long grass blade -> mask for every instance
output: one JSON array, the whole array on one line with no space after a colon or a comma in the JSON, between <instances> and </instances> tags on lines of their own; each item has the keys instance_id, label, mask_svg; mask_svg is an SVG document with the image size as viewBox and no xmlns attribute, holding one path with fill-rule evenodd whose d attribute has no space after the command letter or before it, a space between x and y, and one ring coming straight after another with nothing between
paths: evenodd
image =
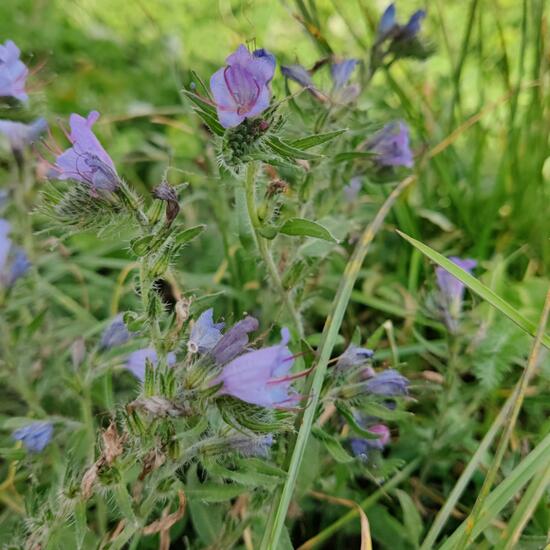
<instances>
[{"instance_id":1,"label":"long grass blade","mask_svg":"<svg viewBox=\"0 0 550 550\"><path fill-rule=\"evenodd\" d=\"M515 323L522 329L530 335L535 336L537 332L537 326L517 312L515 308L476 278L458 267L453 262L423 243L396 229L397 233L434 262L446 270L458 279L471 290L485 300ZM543 333L541 339L542 344L550 350L550 335Z\"/></svg>"}]
</instances>

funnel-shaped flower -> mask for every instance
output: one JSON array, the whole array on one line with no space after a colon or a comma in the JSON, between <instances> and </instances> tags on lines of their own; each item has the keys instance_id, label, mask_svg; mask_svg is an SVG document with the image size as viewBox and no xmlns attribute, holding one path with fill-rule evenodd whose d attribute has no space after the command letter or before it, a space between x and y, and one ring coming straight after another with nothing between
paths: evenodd
<instances>
[{"instance_id":1,"label":"funnel-shaped flower","mask_svg":"<svg viewBox=\"0 0 550 550\"><path fill-rule=\"evenodd\" d=\"M104 331L101 338L100 347L103 349L110 349L122 345L130 340L131 334L128 330L124 322L122 314L118 314Z\"/></svg>"},{"instance_id":2,"label":"funnel-shaped flower","mask_svg":"<svg viewBox=\"0 0 550 550\"><path fill-rule=\"evenodd\" d=\"M189 340L187 345L188 349L191 353L204 353L213 349L214 347L222 337L221 329L224 328L225 323L214 323L213 318L213 309L211 308L202 313L192 327Z\"/></svg>"},{"instance_id":3,"label":"funnel-shaped flower","mask_svg":"<svg viewBox=\"0 0 550 550\"><path fill-rule=\"evenodd\" d=\"M210 351L211 355L217 364L224 365L236 357L244 351L249 341L248 334L258 329L259 325L258 320L251 316L247 316L228 330Z\"/></svg>"},{"instance_id":4,"label":"funnel-shaped flower","mask_svg":"<svg viewBox=\"0 0 550 550\"><path fill-rule=\"evenodd\" d=\"M225 128L231 128L237 126L247 118L258 116L269 106L271 95L269 84L273 77L274 71L274 57L264 50L258 50L252 55L245 46L241 45L237 50L226 59L227 66L220 69L212 75L210 82L211 91L215 101L220 124Z\"/></svg>"},{"instance_id":5,"label":"funnel-shaped flower","mask_svg":"<svg viewBox=\"0 0 550 550\"><path fill-rule=\"evenodd\" d=\"M281 332L281 342L277 345L245 353L225 365L218 377L214 380L214 384L223 383L219 395L230 395L246 402L269 408L284 408L296 403L300 398L291 392L291 383L296 376L287 374L292 367L294 359L287 345L290 338L288 329L284 328Z\"/></svg>"},{"instance_id":6,"label":"funnel-shaped flower","mask_svg":"<svg viewBox=\"0 0 550 550\"><path fill-rule=\"evenodd\" d=\"M62 180L75 180L85 184L96 190L114 191L119 186L119 179L113 162L92 131L92 126L98 119L100 114L96 111L91 111L86 119L78 114L72 114L70 118L70 133L68 137L73 145L57 157L53 169L54 178Z\"/></svg>"},{"instance_id":7,"label":"funnel-shaped flower","mask_svg":"<svg viewBox=\"0 0 550 550\"><path fill-rule=\"evenodd\" d=\"M0 97L13 97L23 102L28 101L28 96L25 90L26 79L29 71L25 64L20 59L20 51L13 41L7 40L4 44L0 44Z\"/></svg>"},{"instance_id":8,"label":"funnel-shaped flower","mask_svg":"<svg viewBox=\"0 0 550 550\"><path fill-rule=\"evenodd\" d=\"M462 310L462 305L465 289L465 285L458 279L441 267L436 267L436 277L440 292L440 300L445 322L450 330L456 330L458 321ZM463 259L456 257L450 257L449 259L460 268L470 274L477 265L476 261L472 259Z\"/></svg>"},{"instance_id":9,"label":"funnel-shaped flower","mask_svg":"<svg viewBox=\"0 0 550 550\"><path fill-rule=\"evenodd\" d=\"M388 369L377 374L366 382L365 385L367 392L378 395L387 396L393 396L406 395L408 392L409 380L393 369Z\"/></svg>"},{"instance_id":10,"label":"funnel-shaped flower","mask_svg":"<svg viewBox=\"0 0 550 550\"><path fill-rule=\"evenodd\" d=\"M22 441L23 445L31 452L41 452L51 440L53 433L53 427L51 423L47 422L35 422L13 432L12 437L18 441Z\"/></svg>"},{"instance_id":11,"label":"funnel-shaped flower","mask_svg":"<svg viewBox=\"0 0 550 550\"><path fill-rule=\"evenodd\" d=\"M402 121L398 121L387 124L368 141L366 148L375 154L374 160L379 166L386 167L404 166L409 168L413 166L413 156L409 146L409 135L408 128Z\"/></svg>"},{"instance_id":12,"label":"funnel-shaped flower","mask_svg":"<svg viewBox=\"0 0 550 550\"><path fill-rule=\"evenodd\" d=\"M336 90L342 89L348 82L352 73L357 65L359 60L353 59L347 59L336 63L331 64L331 74L333 82L334 88Z\"/></svg>"}]
</instances>

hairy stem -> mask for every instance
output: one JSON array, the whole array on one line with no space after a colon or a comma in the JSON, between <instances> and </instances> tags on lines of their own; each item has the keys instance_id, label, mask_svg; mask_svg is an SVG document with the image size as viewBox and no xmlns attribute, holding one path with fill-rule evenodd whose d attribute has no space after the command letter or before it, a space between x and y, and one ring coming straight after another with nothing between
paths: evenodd
<instances>
[{"instance_id":1,"label":"hairy stem","mask_svg":"<svg viewBox=\"0 0 550 550\"><path fill-rule=\"evenodd\" d=\"M280 278L279 272L269 248L267 240L260 233L261 223L258 217L256 206L255 183L258 166L256 162L250 162L247 167L245 184L247 212L252 226L255 239L259 251L270 277L282 299L285 306L294 323L295 328L300 338L304 337L304 331L301 318L289 294L285 289Z\"/></svg>"}]
</instances>

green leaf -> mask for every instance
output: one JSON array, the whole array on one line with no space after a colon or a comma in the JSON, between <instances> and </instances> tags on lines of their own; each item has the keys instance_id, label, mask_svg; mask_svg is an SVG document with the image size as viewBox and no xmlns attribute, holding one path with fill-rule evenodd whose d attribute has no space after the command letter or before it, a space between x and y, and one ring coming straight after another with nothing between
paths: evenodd
<instances>
[{"instance_id":1,"label":"green leaf","mask_svg":"<svg viewBox=\"0 0 550 550\"><path fill-rule=\"evenodd\" d=\"M346 420L353 431L362 437L368 439L372 439L376 440L380 438L381 435L370 432L359 425L356 420L351 410L346 406L339 402L336 406L338 411Z\"/></svg>"},{"instance_id":2,"label":"green leaf","mask_svg":"<svg viewBox=\"0 0 550 550\"><path fill-rule=\"evenodd\" d=\"M396 488L394 492L395 492L400 502L403 513L403 518L406 530L408 531L409 537L409 541L412 542L415 547L418 547L423 528L423 523L422 518L415 505L411 497L404 491Z\"/></svg>"},{"instance_id":3,"label":"green leaf","mask_svg":"<svg viewBox=\"0 0 550 550\"><path fill-rule=\"evenodd\" d=\"M202 224L184 230L179 233L175 236L175 242L176 246L180 246L185 244L189 242L195 238L199 235L206 229L206 225Z\"/></svg>"},{"instance_id":4,"label":"green leaf","mask_svg":"<svg viewBox=\"0 0 550 550\"><path fill-rule=\"evenodd\" d=\"M312 435L322 442L331 456L339 463L349 463L355 460L343 447L339 441L333 436L324 431L318 427L314 427L312 430Z\"/></svg>"},{"instance_id":5,"label":"green leaf","mask_svg":"<svg viewBox=\"0 0 550 550\"><path fill-rule=\"evenodd\" d=\"M347 131L347 129L342 129L340 130L319 134L315 134L298 139L287 142L293 147L302 150L304 150L330 141Z\"/></svg>"},{"instance_id":6,"label":"green leaf","mask_svg":"<svg viewBox=\"0 0 550 550\"><path fill-rule=\"evenodd\" d=\"M306 152L289 144L280 138L276 137L272 137L265 141L274 153L290 159L317 160L324 157L318 154Z\"/></svg>"},{"instance_id":7,"label":"green leaf","mask_svg":"<svg viewBox=\"0 0 550 550\"><path fill-rule=\"evenodd\" d=\"M214 134L221 137L225 134L225 130L218 121L216 117L200 109L194 108L194 112L200 116L203 121Z\"/></svg>"},{"instance_id":8,"label":"green leaf","mask_svg":"<svg viewBox=\"0 0 550 550\"><path fill-rule=\"evenodd\" d=\"M325 240L330 242L337 243L337 239L322 225L314 221L302 218L289 218L278 231L281 233L292 236L305 236Z\"/></svg>"},{"instance_id":9,"label":"green leaf","mask_svg":"<svg viewBox=\"0 0 550 550\"><path fill-rule=\"evenodd\" d=\"M459 280L471 290L485 300L515 323L522 329L530 335L535 336L537 328L536 324L523 317L516 309L476 278L466 272L442 255L423 243L397 230L398 234L410 243L427 257L450 273ZM542 338L542 342L544 346L550 349L550 336L546 334Z\"/></svg>"},{"instance_id":10,"label":"green leaf","mask_svg":"<svg viewBox=\"0 0 550 550\"><path fill-rule=\"evenodd\" d=\"M368 402L361 404L361 410L369 415L378 417L384 420L402 420L410 418L412 415L412 413L406 411L400 410L391 410L385 406L379 403L373 402Z\"/></svg>"}]
</instances>

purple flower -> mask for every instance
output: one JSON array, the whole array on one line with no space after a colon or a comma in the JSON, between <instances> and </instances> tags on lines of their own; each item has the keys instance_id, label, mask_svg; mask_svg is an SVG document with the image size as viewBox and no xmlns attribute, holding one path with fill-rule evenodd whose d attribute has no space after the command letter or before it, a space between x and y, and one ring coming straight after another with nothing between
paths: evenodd
<instances>
[{"instance_id":1,"label":"purple flower","mask_svg":"<svg viewBox=\"0 0 550 550\"><path fill-rule=\"evenodd\" d=\"M409 380L393 369L388 369L377 374L365 383L366 391L372 394L393 397L391 396L407 395L408 393Z\"/></svg>"},{"instance_id":2,"label":"purple flower","mask_svg":"<svg viewBox=\"0 0 550 550\"><path fill-rule=\"evenodd\" d=\"M7 40L4 44L0 44L0 97L13 97L22 102L28 101L28 96L25 90L26 79L29 72L27 67L20 59L20 51L13 41Z\"/></svg>"},{"instance_id":3,"label":"purple flower","mask_svg":"<svg viewBox=\"0 0 550 550\"><path fill-rule=\"evenodd\" d=\"M413 166L413 156L409 146L409 134L407 126L402 121L398 121L387 124L368 141L367 148L375 154L375 162L382 167L387 167L404 166L410 168Z\"/></svg>"},{"instance_id":4,"label":"purple flower","mask_svg":"<svg viewBox=\"0 0 550 550\"><path fill-rule=\"evenodd\" d=\"M211 308L202 313L192 327L189 340L187 346L189 353L204 353L213 349L222 337L221 329L225 327L225 323L214 323L213 318L213 309Z\"/></svg>"},{"instance_id":5,"label":"purple flower","mask_svg":"<svg viewBox=\"0 0 550 550\"><path fill-rule=\"evenodd\" d=\"M450 330L455 331L457 327L457 322L461 313L465 289L465 285L458 279L441 267L436 267L436 277L440 292L441 304L443 309L445 322ZM472 259L463 259L456 257L450 257L449 259L460 268L470 274L477 265L476 261Z\"/></svg>"},{"instance_id":6,"label":"purple flower","mask_svg":"<svg viewBox=\"0 0 550 550\"><path fill-rule=\"evenodd\" d=\"M378 40L381 41L393 30L396 25L396 12L395 5L392 3L387 7L382 16L379 23L377 31Z\"/></svg>"},{"instance_id":7,"label":"purple flower","mask_svg":"<svg viewBox=\"0 0 550 550\"><path fill-rule=\"evenodd\" d=\"M370 359L373 357L374 353L372 350L366 348L362 348L351 344L339 358L336 364L336 368L342 369L346 369L363 365Z\"/></svg>"},{"instance_id":8,"label":"purple flower","mask_svg":"<svg viewBox=\"0 0 550 550\"><path fill-rule=\"evenodd\" d=\"M11 229L11 225L6 219L0 219L0 287L4 287L9 288L22 276L27 272L31 265L24 250L13 246L12 240L8 236Z\"/></svg>"},{"instance_id":9,"label":"purple flower","mask_svg":"<svg viewBox=\"0 0 550 550\"><path fill-rule=\"evenodd\" d=\"M131 334L128 330L124 322L122 314L118 314L104 331L101 338L100 347L103 349L110 349L114 347L122 345L130 340Z\"/></svg>"},{"instance_id":10,"label":"purple flower","mask_svg":"<svg viewBox=\"0 0 550 550\"><path fill-rule=\"evenodd\" d=\"M268 83L273 79L274 69L274 57L263 50L257 50L259 54L251 54L243 44L237 50L226 59L227 66L220 69L212 75L210 82L211 90L216 104L219 122L225 128L231 128L237 126L247 118L255 117L268 108L271 97L271 90Z\"/></svg>"},{"instance_id":11,"label":"purple flower","mask_svg":"<svg viewBox=\"0 0 550 550\"><path fill-rule=\"evenodd\" d=\"M347 203L351 204L355 202L358 196L362 186L362 177L358 176L354 176L350 181L343 189L345 200Z\"/></svg>"},{"instance_id":12,"label":"purple flower","mask_svg":"<svg viewBox=\"0 0 550 550\"><path fill-rule=\"evenodd\" d=\"M137 378L142 382L144 381L145 377L146 361L148 360L152 363L153 367L156 367L158 363L158 359L157 354L154 348L148 347L136 351L130 354L127 360L125 367L128 370ZM174 351L167 354L167 365L171 367L176 363L176 357Z\"/></svg>"},{"instance_id":13,"label":"purple flower","mask_svg":"<svg viewBox=\"0 0 550 550\"><path fill-rule=\"evenodd\" d=\"M68 137L71 142L72 146L57 157L53 169L55 179L64 180L75 180L85 184L96 190L114 191L119 186L119 179L113 162L92 131L92 127L99 117L98 111L91 111L86 119L76 113L70 116L70 123L71 131Z\"/></svg>"},{"instance_id":14,"label":"purple flower","mask_svg":"<svg viewBox=\"0 0 550 550\"><path fill-rule=\"evenodd\" d=\"M390 432L388 427L383 424L377 424L367 428L369 432L379 435L378 439L354 438L351 441L351 445L354 455L363 459L364 461L368 456L368 452L373 449L379 450L383 450L390 440Z\"/></svg>"},{"instance_id":15,"label":"purple flower","mask_svg":"<svg viewBox=\"0 0 550 550\"><path fill-rule=\"evenodd\" d=\"M346 59L341 62L335 63L331 65L331 74L334 86L334 90L339 90L343 88L347 83L352 73L359 62L355 59Z\"/></svg>"},{"instance_id":16,"label":"purple flower","mask_svg":"<svg viewBox=\"0 0 550 550\"><path fill-rule=\"evenodd\" d=\"M12 435L13 439L18 441L22 441L23 445L31 452L40 452L47 446L51 439L53 434L53 427L51 423L47 422L34 422L22 428L15 430Z\"/></svg>"},{"instance_id":17,"label":"purple flower","mask_svg":"<svg viewBox=\"0 0 550 550\"><path fill-rule=\"evenodd\" d=\"M272 54L267 50L263 48L259 48L261 49L257 49L253 52L253 56L259 58L264 59L271 64L274 74L274 72L276 65L276 59L274 55ZM273 73L272 75L268 82L270 82L273 76Z\"/></svg>"},{"instance_id":18,"label":"purple flower","mask_svg":"<svg viewBox=\"0 0 550 550\"><path fill-rule=\"evenodd\" d=\"M290 336L288 329L284 328L281 332L281 342L277 345L245 353L225 364L222 371L213 382L213 384L223 383L218 395L230 395L246 402L269 408L283 408L296 403L299 399L298 395L291 393L291 384L294 379L303 374L293 375L288 374L294 362L292 354L287 346Z\"/></svg>"},{"instance_id":19,"label":"purple flower","mask_svg":"<svg viewBox=\"0 0 550 550\"><path fill-rule=\"evenodd\" d=\"M211 350L210 354L218 365L225 365L244 351L249 342L248 333L252 332L258 329L259 325L258 320L251 316L247 316L232 327L222 337Z\"/></svg>"},{"instance_id":20,"label":"purple flower","mask_svg":"<svg viewBox=\"0 0 550 550\"><path fill-rule=\"evenodd\" d=\"M426 12L423 10L418 10L412 15L406 25L400 27L395 39L403 41L413 40L420 31L422 22L426 15Z\"/></svg>"},{"instance_id":21,"label":"purple flower","mask_svg":"<svg viewBox=\"0 0 550 550\"><path fill-rule=\"evenodd\" d=\"M310 74L302 65L298 64L292 64L294 65L281 66L281 73L287 78L296 82L302 86L306 88L314 87L312 79Z\"/></svg>"},{"instance_id":22,"label":"purple flower","mask_svg":"<svg viewBox=\"0 0 550 550\"><path fill-rule=\"evenodd\" d=\"M39 138L48 128L48 124L44 118L40 118L29 124L25 124L8 120L0 120L0 133L6 136L12 149L18 151L22 151L27 145L31 144Z\"/></svg>"}]
</instances>

